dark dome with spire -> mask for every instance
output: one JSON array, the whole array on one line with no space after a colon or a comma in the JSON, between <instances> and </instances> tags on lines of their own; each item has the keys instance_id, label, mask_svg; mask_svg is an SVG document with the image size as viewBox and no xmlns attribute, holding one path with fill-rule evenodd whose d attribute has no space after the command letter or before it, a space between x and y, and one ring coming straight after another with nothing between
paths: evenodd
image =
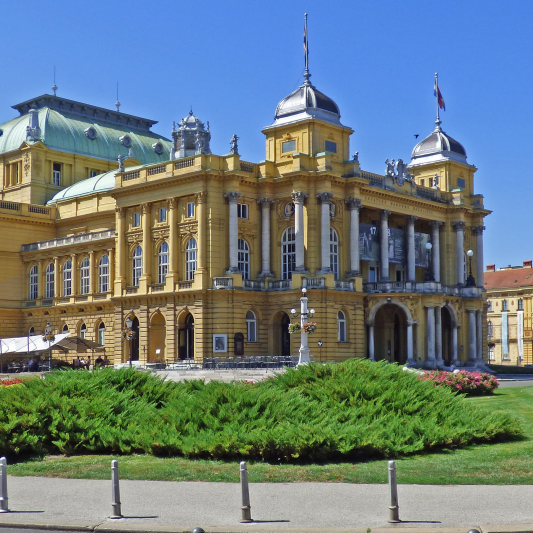
<instances>
[{"instance_id":1,"label":"dark dome with spire","mask_svg":"<svg viewBox=\"0 0 533 533\"><path fill-rule=\"evenodd\" d=\"M467 163L466 158L467 156L466 151L462 144L457 141L443 131L440 126L440 120L436 120L437 125L433 132L414 147L411 157L412 158L411 165L430 163L444 159L451 159L463 163Z\"/></svg>"}]
</instances>

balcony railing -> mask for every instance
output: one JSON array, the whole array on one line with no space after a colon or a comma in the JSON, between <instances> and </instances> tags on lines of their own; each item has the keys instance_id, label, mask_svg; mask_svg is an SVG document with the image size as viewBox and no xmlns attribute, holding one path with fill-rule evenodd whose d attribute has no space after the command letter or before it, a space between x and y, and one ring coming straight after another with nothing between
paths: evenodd
<instances>
[{"instance_id":1,"label":"balcony railing","mask_svg":"<svg viewBox=\"0 0 533 533\"><path fill-rule=\"evenodd\" d=\"M371 282L363 283L363 291L371 293L392 293L405 292L428 293L435 293L444 294L449 296L470 297L478 298L482 297L483 291L482 287L449 286L436 282L417 282L395 281L382 281L378 282Z\"/></svg>"},{"instance_id":2,"label":"balcony railing","mask_svg":"<svg viewBox=\"0 0 533 533\"><path fill-rule=\"evenodd\" d=\"M257 290L261 291L264 287L264 283L262 281L250 280L243 280L243 289L252 290Z\"/></svg>"},{"instance_id":3,"label":"balcony railing","mask_svg":"<svg viewBox=\"0 0 533 533\"><path fill-rule=\"evenodd\" d=\"M335 288L336 290L349 291L354 291L354 280L348 281L335 280Z\"/></svg>"},{"instance_id":4,"label":"balcony railing","mask_svg":"<svg viewBox=\"0 0 533 533\"><path fill-rule=\"evenodd\" d=\"M217 277L213 278L213 288L216 289L229 289L233 288L233 278L231 277Z\"/></svg>"},{"instance_id":5,"label":"balcony railing","mask_svg":"<svg viewBox=\"0 0 533 533\"><path fill-rule=\"evenodd\" d=\"M27 244L22 245L22 252L34 251L64 246L69 246L78 243L84 243L99 240L115 238L115 230L107 230L105 231L88 233L84 233L64 238L55 239Z\"/></svg>"},{"instance_id":6,"label":"balcony railing","mask_svg":"<svg viewBox=\"0 0 533 533\"><path fill-rule=\"evenodd\" d=\"M271 290L288 290L292 289L292 280L269 280L268 283L268 289Z\"/></svg>"},{"instance_id":7,"label":"balcony railing","mask_svg":"<svg viewBox=\"0 0 533 533\"><path fill-rule=\"evenodd\" d=\"M307 288L326 288L326 278L322 277L303 277L302 280L302 287Z\"/></svg>"}]
</instances>

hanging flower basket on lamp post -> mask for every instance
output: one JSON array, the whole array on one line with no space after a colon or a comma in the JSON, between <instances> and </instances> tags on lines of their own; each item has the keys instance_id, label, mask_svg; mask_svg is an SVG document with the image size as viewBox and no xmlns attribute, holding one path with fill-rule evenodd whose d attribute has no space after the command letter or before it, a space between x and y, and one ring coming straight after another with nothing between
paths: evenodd
<instances>
[{"instance_id":1,"label":"hanging flower basket on lamp post","mask_svg":"<svg viewBox=\"0 0 533 533\"><path fill-rule=\"evenodd\" d=\"M303 331L308 334L311 334L315 332L317 325L317 324L312 322L308 322L303 324Z\"/></svg>"},{"instance_id":2,"label":"hanging flower basket on lamp post","mask_svg":"<svg viewBox=\"0 0 533 533\"><path fill-rule=\"evenodd\" d=\"M299 322L298 324L297 322L295 323L290 323L288 327L289 333L290 334L296 333L301 330L301 326Z\"/></svg>"},{"instance_id":3,"label":"hanging flower basket on lamp post","mask_svg":"<svg viewBox=\"0 0 533 533\"><path fill-rule=\"evenodd\" d=\"M133 340L135 337L135 332L130 328L126 328L122 330L121 337L129 341Z\"/></svg>"}]
</instances>

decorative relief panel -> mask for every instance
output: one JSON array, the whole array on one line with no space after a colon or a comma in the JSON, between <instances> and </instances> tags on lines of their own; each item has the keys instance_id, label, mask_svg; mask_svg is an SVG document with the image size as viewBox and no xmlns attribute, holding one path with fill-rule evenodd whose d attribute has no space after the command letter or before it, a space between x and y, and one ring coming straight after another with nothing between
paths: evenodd
<instances>
[{"instance_id":1,"label":"decorative relief panel","mask_svg":"<svg viewBox=\"0 0 533 533\"><path fill-rule=\"evenodd\" d=\"M249 242L254 240L258 234L258 225L249 221L244 219L239 219L239 235L245 239Z\"/></svg>"},{"instance_id":2,"label":"decorative relief panel","mask_svg":"<svg viewBox=\"0 0 533 533\"><path fill-rule=\"evenodd\" d=\"M142 242L142 231L138 230L134 231L127 232L126 237L126 241L130 244L136 242Z\"/></svg>"},{"instance_id":3,"label":"decorative relief panel","mask_svg":"<svg viewBox=\"0 0 533 533\"><path fill-rule=\"evenodd\" d=\"M153 241L158 241L163 239L167 239L169 235L169 229L167 228L157 228L152 230L152 237Z\"/></svg>"}]
</instances>

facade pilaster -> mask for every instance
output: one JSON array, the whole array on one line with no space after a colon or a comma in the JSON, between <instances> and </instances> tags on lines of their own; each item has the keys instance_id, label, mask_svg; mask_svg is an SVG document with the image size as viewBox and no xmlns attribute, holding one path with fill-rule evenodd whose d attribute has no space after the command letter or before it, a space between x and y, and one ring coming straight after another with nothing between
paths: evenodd
<instances>
[{"instance_id":1,"label":"facade pilaster","mask_svg":"<svg viewBox=\"0 0 533 533\"><path fill-rule=\"evenodd\" d=\"M483 362L483 343L482 328L483 310L477 310L476 313L476 358L479 362Z\"/></svg>"},{"instance_id":2,"label":"facade pilaster","mask_svg":"<svg viewBox=\"0 0 533 533\"><path fill-rule=\"evenodd\" d=\"M375 361L375 354L374 333L374 326L373 324L368 326L368 346L369 358L371 361Z\"/></svg>"},{"instance_id":3,"label":"facade pilaster","mask_svg":"<svg viewBox=\"0 0 533 533\"><path fill-rule=\"evenodd\" d=\"M151 264L152 254L151 231L151 203L144 203L141 205L142 219L143 252L142 257L143 258L142 265L142 272L147 284L151 284Z\"/></svg>"},{"instance_id":4,"label":"facade pilaster","mask_svg":"<svg viewBox=\"0 0 533 533\"><path fill-rule=\"evenodd\" d=\"M453 364L457 366L459 362L458 353L458 326L454 324L452 327L452 364Z\"/></svg>"},{"instance_id":5,"label":"facade pilaster","mask_svg":"<svg viewBox=\"0 0 533 533\"><path fill-rule=\"evenodd\" d=\"M60 262L59 257L55 257L54 260L54 296L57 298L61 296L61 285L60 266Z\"/></svg>"},{"instance_id":6,"label":"facade pilaster","mask_svg":"<svg viewBox=\"0 0 533 533\"><path fill-rule=\"evenodd\" d=\"M113 287L115 296L122 296L122 288L127 284L126 269L126 244L125 227L126 209L122 207L115 207L116 215L116 231L115 266L115 283Z\"/></svg>"},{"instance_id":7,"label":"facade pilaster","mask_svg":"<svg viewBox=\"0 0 533 533\"><path fill-rule=\"evenodd\" d=\"M443 223L439 221L432 221L430 222L432 232L431 239L433 247L432 248L432 265L433 275L435 282L440 282L440 227Z\"/></svg>"},{"instance_id":8,"label":"facade pilaster","mask_svg":"<svg viewBox=\"0 0 533 533\"><path fill-rule=\"evenodd\" d=\"M238 199L242 194L238 192L227 192L224 196L228 199L229 207L229 258L230 264L227 273L239 273L238 264L238 211L237 207Z\"/></svg>"},{"instance_id":9,"label":"facade pilaster","mask_svg":"<svg viewBox=\"0 0 533 533\"><path fill-rule=\"evenodd\" d=\"M306 273L305 266L304 241L304 213L303 211L304 201L307 196L307 194L300 191L291 193L291 196L295 205L295 245L296 259L295 272L302 273Z\"/></svg>"},{"instance_id":10,"label":"facade pilaster","mask_svg":"<svg viewBox=\"0 0 533 533\"><path fill-rule=\"evenodd\" d=\"M258 277L272 277L270 255L270 207L272 203L272 199L264 197L257 200L258 204L261 206L262 234L262 270Z\"/></svg>"},{"instance_id":11,"label":"facade pilaster","mask_svg":"<svg viewBox=\"0 0 533 533\"><path fill-rule=\"evenodd\" d=\"M412 282L416 282L416 267L415 244L415 233L414 224L418 217L410 215L406 217L407 223L407 281Z\"/></svg>"},{"instance_id":12,"label":"facade pilaster","mask_svg":"<svg viewBox=\"0 0 533 533\"><path fill-rule=\"evenodd\" d=\"M436 361L435 358L435 306L426 306L427 314L427 361L430 366L435 366Z\"/></svg>"},{"instance_id":13,"label":"facade pilaster","mask_svg":"<svg viewBox=\"0 0 533 533\"><path fill-rule=\"evenodd\" d=\"M108 291L112 291L114 286L115 276L115 251L113 248L109 248L111 249L108 249L108 255L109 263L108 267L109 269L109 280Z\"/></svg>"},{"instance_id":14,"label":"facade pilaster","mask_svg":"<svg viewBox=\"0 0 533 533\"><path fill-rule=\"evenodd\" d=\"M196 194L197 207L198 239L197 264L197 270L195 274L195 280L200 279L200 283L203 285L205 281L205 277L207 270L206 262L207 254L207 230L206 213L207 191L201 191ZM238 224L237 227L237 236L236 241L238 238ZM237 207L235 202L235 212Z\"/></svg>"},{"instance_id":15,"label":"facade pilaster","mask_svg":"<svg viewBox=\"0 0 533 533\"><path fill-rule=\"evenodd\" d=\"M465 222L460 221L458 222L454 222L452 225L456 234L456 252L457 274L457 285L465 285L464 257L464 232Z\"/></svg>"},{"instance_id":16,"label":"facade pilaster","mask_svg":"<svg viewBox=\"0 0 533 533\"><path fill-rule=\"evenodd\" d=\"M39 260L38 263L38 290L37 295L38 299L42 299L44 297L45 293L45 271L44 264L43 260Z\"/></svg>"},{"instance_id":17,"label":"facade pilaster","mask_svg":"<svg viewBox=\"0 0 533 533\"><path fill-rule=\"evenodd\" d=\"M381 281L389 281L389 267L388 244L388 218L391 213L389 210L381 210L380 215L380 248L381 270Z\"/></svg>"},{"instance_id":18,"label":"facade pilaster","mask_svg":"<svg viewBox=\"0 0 533 533\"><path fill-rule=\"evenodd\" d=\"M74 296L78 294L78 276L77 259L77 255L72 253L71 258L71 266L72 264L71 273L71 296Z\"/></svg>"},{"instance_id":19,"label":"facade pilaster","mask_svg":"<svg viewBox=\"0 0 533 533\"><path fill-rule=\"evenodd\" d=\"M362 206L361 200L356 198L351 197L345 200L350 212L350 272L347 273L347 277L351 277L358 276L360 272L359 237L359 224L360 210Z\"/></svg>"},{"instance_id":20,"label":"facade pilaster","mask_svg":"<svg viewBox=\"0 0 533 533\"><path fill-rule=\"evenodd\" d=\"M89 294L94 294L95 290L95 281L97 277L95 266L95 255L93 250L89 251Z\"/></svg>"},{"instance_id":21,"label":"facade pilaster","mask_svg":"<svg viewBox=\"0 0 533 533\"><path fill-rule=\"evenodd\" d=\"M169 199L168 203L169 215L168 219L169 225L169 239L168 243L169 249L169 266L168 275L177 276L178 272L178 232L177 228L178 214L177 212L178 208L178 199L173 197Z\"/></svg>"},{"instance_id":22,"label":"facade pilaster","mask_svg":"<svg viewBox=\"0 0 533 533\"><path fill-rule=\"evenodd\" d=\"M442 343L442 308L439 306L435 306L435 349L436 361L437 367L444 364L443 358Z\"/></svg>"},{"instance_id":23,"label":"facade pilaster","mask_svg":"<svg viewBox=\"0 0 533 533\"><path fill-rule=\"evenodd\" d=\"M468 316L469 322L469 358L471 361L475 361L477 356L477 343L476 320L476 310L472 309L467 309Z\"/></svg>"},{"instance_id":24,"label":"facade pilaster","mask_svg":"<svg viewBox=\"0 0 533 533\"><path fill-rule=\"evenodd\" d=\"M415 361L414 360L414 355L413 332L413 325L412 321L408 321L407 326L407 363L412 365Z\"/></svg>"},{"instance_id":25,"label":"facade pilaster","mask_svg":"<svg viewBox=\"0 0 533 533\"><path fill-rule=\"evenodd\" d=\"M476 237L476 284L479 288L484 286L484 269L483 246L483 232L485 228L484 226L476 226L471 228L473 233Z\"/></svg>"},{"instance_id":26,"label":"facade pilaster","mask_svg":"<svg viewBox=\"0 0 533 533\"><path fill-rule=\"evenodd\" d=\"M330 249L330 199L332 198L333 194L329 192L322 192L317 194L317 198L321 206L321 268L317 273L324 274L331 272Z\"/></svg>"}]
</instances>

